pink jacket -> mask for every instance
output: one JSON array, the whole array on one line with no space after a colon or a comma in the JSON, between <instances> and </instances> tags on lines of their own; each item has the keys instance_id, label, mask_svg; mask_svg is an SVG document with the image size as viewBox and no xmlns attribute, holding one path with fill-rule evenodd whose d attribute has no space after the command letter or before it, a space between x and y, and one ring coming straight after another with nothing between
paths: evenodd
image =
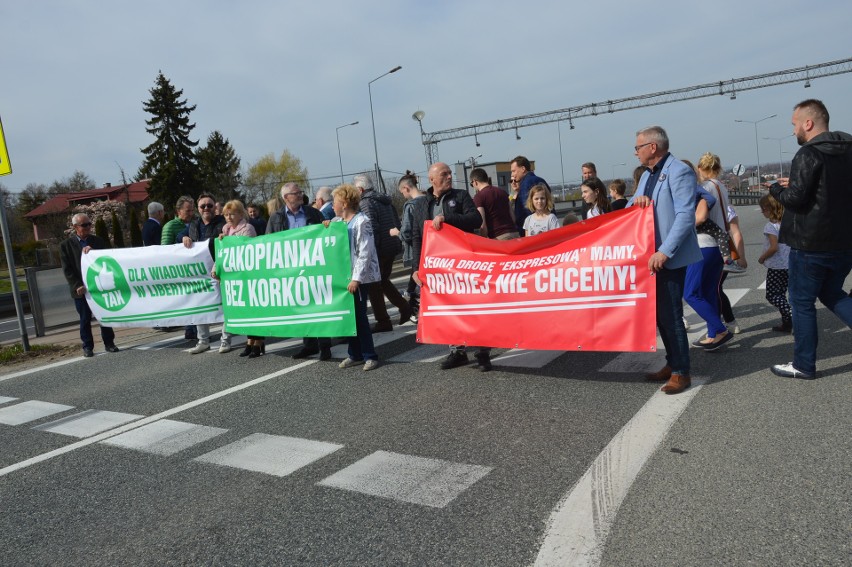
<instances>
[{"instance_id":1,"label":"pink jacket","mask_svg":"<svg viewBox=\"0 0 852 567\"><path fill-rule=\"evenodd\" d=\"M256 232L253 226L244 219L235 227L233 227L229 224L225 224L222 230L222 234L225 236L245 236L254 237L256 236Z\"/></svg>"}]
</instances>

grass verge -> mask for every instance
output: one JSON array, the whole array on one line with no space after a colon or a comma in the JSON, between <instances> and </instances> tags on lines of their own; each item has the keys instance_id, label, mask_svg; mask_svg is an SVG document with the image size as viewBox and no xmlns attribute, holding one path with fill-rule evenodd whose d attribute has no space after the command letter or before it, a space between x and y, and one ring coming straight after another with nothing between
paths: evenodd
<instances>
[{"instance_id":1,"label":"grass verge","mask_svg":"<svg viewBox=\"0 0 852 567\"><path fill-rule=\"evenodd\" d=\"M74 347L61 346L59 345L30 345L30 350L25 353L21 344L12 345L0 347L0 365L9 364L42 356L47 355L63 353Z\"/></svg>"}]
</instances>

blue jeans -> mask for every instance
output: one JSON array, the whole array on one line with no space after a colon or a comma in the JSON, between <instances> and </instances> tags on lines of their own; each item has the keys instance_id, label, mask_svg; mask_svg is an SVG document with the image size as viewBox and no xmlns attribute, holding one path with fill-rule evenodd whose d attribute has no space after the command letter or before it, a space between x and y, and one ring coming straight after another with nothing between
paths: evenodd
<instances>
[{"instance_id":1,"label":"blue jeans","mask_svg":"<svg viewBox=\"0 0 852 567\"><path fill-rule=\"evenodd\" d=\"M852 250L824 252L811 252L792 248L789 257L789 292L793 315L794 339L794 367L802 372L814 373L816 369L816 352L818 344L818 333L816 309L815 303L817 298L848 326L852 329L852 297L848 296L842 287L852 267Z\"/></svg>"},{"instance_id":2,"label":"blue jeans","mask_svg":"<svg viewBox=\"0 0 852 567\"><path fill-rule=\"evenodd\" d=\"M367 315L367 302L370 284L365 284L361 283L357 292L353 295L355 306L356 332L358 336L348 338L348 357L355 361L368 360L379 360L375 351L372 334Z\"/></svg>"},{"instance_id":3,"label":"blue jeans","mask_svg":"<svg viewBox=\"0 0 852 567\"><path fill-rule=\"evenodd\" d=\"M80 316L80 336L83 348L93 349L94 345L94 341L91 327L92 313L87 303L85 298L74 298L76 310ZM110 345L114 344L115 335L112 328L101 326L101 336L105 345Z\"/></svg>"},{"instance_id":4,"label":"blue jeans","mask_svg":"<svg viewBox=\"0 0 852 567\"><path fill-rule=\"evenodd\" d=\"M658 329L666 351L666 361L668 366L672 368L672 372L683 375L689 375L690 370L689 347L688 338L683 322L683 293L686 274L686 267L669 270L664 268L655 274L657 295L656 308L656 318Z\"/></svg>"},{"instance_id":5,"label":"blue jeans","mask_svg":"<svg viewBox=\"0 0 852 567\"><path fill-rule=\"evenodd\" d=\"M707 338L714 338L728 330L720 318L719 289L724 264L718 246L701 248L702 261L687 266L684 293L684 298L688 304L707 324Z\"/></svg>"}]
</instances>

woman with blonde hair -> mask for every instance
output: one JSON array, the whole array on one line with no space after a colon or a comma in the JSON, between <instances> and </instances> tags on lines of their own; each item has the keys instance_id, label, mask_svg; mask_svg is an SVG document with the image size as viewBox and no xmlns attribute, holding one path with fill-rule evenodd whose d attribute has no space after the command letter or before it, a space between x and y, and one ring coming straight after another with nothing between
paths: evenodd
<instances>
[{"instance_id":1,"label":"woman with blonde hair","mask_svg":"<svg viewBox=\"0 0 852 567\"><path fill-rule=\"evenodd\" d=\"M238 200L230 200L223 207L223 212L226 222L219 237L220 241L223 237L234 236L254 237L257 235L253 226L248 222L245 208L242 202ZM255 358L265 354L265 344L264 337L248 336L245 349L240 353L241 357ZM219 353L225 353L231 350L230 340L232 336L223 328ZM216 278L215 267L212 276Z\"/></svg>"},{"instance_id":2,"label":"woman with blonde hair","mask_svg":"<svg viewBox=\"0 0 852 567\"><path fill-rule=\"evenodd\" d=\"M379 366L378 357L375 350L366 309L369 285L381 280L378 258L371 225L367 216L359 211L361 196L360 190L350 184L339 185L332 193L334 210L337 216L331 221L324 221L323 225L328 226L330 222L346 222L348 230L352 271L351 279L347 287L353 297L355 305L356 336L348 338L348 357L339 364L339 368L349 368L363 363L363 371L371 371Z\"/></svg>"},{"instance_id":3,"label":"woman with blonde hair","mask_svg":"<svg viewBox=\"0 0 852 567\"><path fill-rule=\"evenodd\" d=\"M692 344L709 352L714 351L730 340L733 336L721 319L720 311L719 287L724 263L717 238L705 233L698 233L698 242L702 255L702 260L687 266L684 288L684 299L707 324L707 337ZM721 228L727 226L726 220L728 196L727 188L718 178L722 169L719 157L709 152L701 155L696 168L701 186L716 199L716 203L706 210L706 216ZM696 216L696 225L706 220Z\"/></svg>"}]
</instances>

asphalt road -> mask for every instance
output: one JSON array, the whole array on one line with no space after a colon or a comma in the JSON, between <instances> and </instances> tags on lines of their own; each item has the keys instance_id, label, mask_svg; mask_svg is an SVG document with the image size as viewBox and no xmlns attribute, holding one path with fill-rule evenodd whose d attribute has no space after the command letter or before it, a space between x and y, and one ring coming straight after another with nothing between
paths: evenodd
<instances>
[{"instance_id":1,"label":"asphalt road","mask_svg":"<svg viewBox=\"0 0 852 567\"><path fill-rule=\"evenodd\" d=\"M607 447L656 395L657 387L614 363L625 358L615 353L562 353L502 358L487 375L465 367L444 373L433 360L445 350L415 343L410 324L380 339L381 366L371 373L336 368L344 346L335 347L336 362L292 361L296 341L269 342L267 356L254 360L213 352L192 356L181 338L150 338L119 353L66 361L34 371L0 370L0 556L4 565L529 565L535 562L552 528L552 513ZM849 330L822 308L818 381L804 382L775 378L767 367L791 359L792 339L769 330L778 317L759 289L766 271L754 261L748 272L727 278L742 333L720 353L693 352L694 377L701 386L628 487L625 498L594 504L609 515L601 530L602 543L589 565L849 565L850 552L850 411L852 364ZM763 222L756 207L740 207L750 259L758 257ZM628 356L633 363L653 368L661 355ZM698 317L691 313L692 334L701 333ZM9 411L22 404L33 413Z\"/></svg>"}]
</instances>

